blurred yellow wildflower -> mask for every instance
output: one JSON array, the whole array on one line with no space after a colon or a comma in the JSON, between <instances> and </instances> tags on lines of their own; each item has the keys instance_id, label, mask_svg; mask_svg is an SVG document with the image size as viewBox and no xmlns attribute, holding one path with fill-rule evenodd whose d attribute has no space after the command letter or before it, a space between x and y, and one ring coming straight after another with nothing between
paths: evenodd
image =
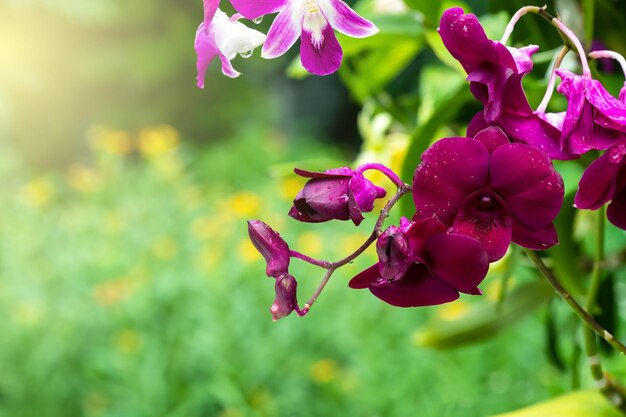
<instances>
[{"instance_id":1,"label":"blurred yellow wildflower","mask_svg":"<svg viewBox=\"0 0 626 417\"><path fill-rule=\"evenodd\" d=\"M459 319L468 313L470 309L470 307L468 303L461 300L457 300L457 301L439 306L436 311L438 317L444 320L453 321Z\"/></svg>"},{"instance_id":2,"label":"blurred yellow wildflower","mask_svg":"<svg viewBox=\"0 0 626 417\"><path fill-rule=\"evenodd\" d=\"M136 353L140 349L141 345L141 339L139 334L135 331L131 329L124 329L116 334L115 339L115 344L118 350L123 353L128 355Z\"/></svg>"},{"instance_id":3,"label":"blurred yellow wildflower","mask_svg":"<svg viewBox=\"0 0 626 417\"><path fill-rule=\"evenodd\" d=\"M300 177L294 176L289 176L282 179L279 189L280 194L284 199L289 200L293 200L299 192L303 187L306 182L306 179Z\"/></svg>"},{"instance_id":4,"label":"blurred yellow wildflower","mask_svg":"<svg viewBox=\"0 0 626 417\"><path fill-rule=\"evenodd\" d=\"M139 286L141 280L133 277L120 277L97 284L92 291L92 296L97 303L104 307L108 307L125 299L132 295Z\"/></svg>"},{"instance_id":5,"label":"blurred yellow wildflower","mask_svg":"<svg viewBox=\"0 0 626 417\"><path fill-rule=\"evenodd\" d=\"M105 128L101 126L95 126L89 131L90 142L93 149L102 153L117 156L122 156L127 155L132 152L133 148L131 135L128 131L120 130L113 130Z\"/></svg>"},{"instance_id":6,"label":"blurred yellow wildflower","mask_svg":"<svg viewBox=\"0 0 626 417\"><path fill-rule=\"evenodd\" d=\"M39 178L31 181L22 189L21 195L23 200L27 205L35 207L42 207L47 205L54 197L56 193L55 186L50 180L43 178Z\"/></svg>"},{"instance_id":7,"label":"blurred yellow wildflower","mask_svg":"<svg viewBox=\"0 0 626 417\"><path fill-rule=\"evenodd\" d=\"M208 272L213 270L217 266L223 255L223 250L215 245L206 245L200 252L197 259L197 263L198 267L201 271Z\"/></svg>"},{"instance_id":8,"label":"blurred yellow wildflower","mask_svg":"<svg viewBox=\"0 0 626 417\"><path fill-rule=\"evenodd\" d=\"M272 399L269 391L266 388L262 387L253 391L249 396L248 402L252 408L259 410L266 409L271 406Z\"/></svg>"},{"instance_id":9,"label":"blurred yellow wildflower","mask_svg":"<svg viewBox=\"0 0 626 417\"><path fill-rule=\"evenodd\" d=\"M13 321L22 325L32 325L36 324L40 321L43 314L41 306L32 302L23 302L17 304L11 311L11 317Z\"/></svg>"},{"instance_id":10,"label":"blurred yellow wildflower","mask_svg":"<svg viewBox=\"0 0 626 417\"><path fill-rule=\"evenodd\" d=\"M153 253L156 258L167 260L172 259L176 256L178 249L176 241L172 238L168 236L163 236L156 240L152 248Z\"/></svg>"},{"instance_id":11,"label":"blurred yellow wildflower","mask_svg":"<svg viewBox=\"0 0 626 417\"><path fill-rule=\"evenodd\" d=\"M249 239L245 238L239 242L237 252L242 260L247 263L252 263L262 258L260 254Z\"/></svg>"},{"instance_id":12,"label":"blurred yellow wildflower","mask_svg":"<svg viewBox=\"0 0 626 417\"><path fill-rule=\"evenodd\" d=\"M67 172L67 180L69 185L76 190L83 193L90 193L95 191L100 187L101 179L98 172L91 168L79 165L72 165Z\"/></svg>"},{"instance_id":13,"label":"blurred yellow wildflower","mask_svg":"<svg viewBox=\"0 0 626 417\"><path fill-rule=\"evenodd\" d=\"M141 154L147 157L153 157L162 155L168 153L176 147L180 141L180 137L178 131L170 125L161 125L154 127L141 129L138 135L138 147Z\"/></svg>"},{"instance_id":14,"label":"blurred yellow wildflower","mask_svg":"<svg viewBox=\"0 0 626 417\"><path fill-rule=\"evenodd\" d=\"M305 232L300 234L296 242L295 247L297 247L299 251L311 256L316 256L320 255L324 247L324 243L323 238L321 234L316 232Z\"/></svg>"},{"instance_id":15,"label":"blurred yellow wildflower","mask_svg":"<svg viewBox=\"0 0 626 417\"><path fill-rule=\"evenodd\" d=\"M310 367L309 371L311 379L314 383L322 384L332 382L336 378L338 370L338 364L334 361L330 359L322 359L313 363Z\"/></svg>"},{"instance_id":16,"label":"blurred yellow wildflower","mask_svg":"<svg viewBox=\"0 0 626 417\"><path fill-rule=\"evenodd\" d=\"M119 232L125 229L126 224L122 216L119 212L115 211L111 211L105 214L105 218L103 223L106 229L113 232Z\"/></svg>"},{"instance_id":17,"label":"blurred yellow wildflower","mask_svg":"<svg viewBox=\"0 0 626 417\"><path fill-rule=\"evenodd\" d=\"M261 203L260 197L253 193L248 191L241 191L232 195L228 201L228 207L238 218L248 218L256 216L259 210Z\"/></svg>"},{"instance_id":18,"label":"blurred yellow wildflower","mask_svg":"<svg viewBox=\"0 0 626 417\"><path fill-rule=\"evenodd\" d=\"M209 216L203 216L205 217L200 217L194 220L191 226L192 233L197 240L206 240L227 237L233 232L233 228L231 223L223 219L216 216L215 217ZM241 227L245 226L244 222Z\"/></svg>"}]
</instances>

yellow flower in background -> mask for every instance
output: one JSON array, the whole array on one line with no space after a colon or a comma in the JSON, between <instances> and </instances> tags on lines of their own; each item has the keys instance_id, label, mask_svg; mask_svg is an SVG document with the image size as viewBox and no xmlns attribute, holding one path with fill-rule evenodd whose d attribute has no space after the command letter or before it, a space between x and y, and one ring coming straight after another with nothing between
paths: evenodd
<instances>
[{"instance_id":1,"label":"yellow flower in background","mask_svg":"<svg viewBox=\"0 0 626 417\"><path fill-rule=\"evenodd\" d=\"M131 329L124 329L116 334L115 339L115 344L118 350L123 353L129 355L136 353L140 349L141 345L141 339L139 334L135 331Z\"/></svg>"},{"instance_id":2,"label":"yellow flower in background","mask_svg":"<svg viewBox=\"0 0 626 417\"><path fill-rule=\"evenodd\" d=\"M248 191L242 191L234 194L229 198L227 205L229 210L230 210L238 217L247 219L256 216L261 205L261 201L260 197L253 193Z\"/></svg>"},{"instance_id":3,"label":"yellow flower in background","mask_svg":"<svg viewBox=\"0 0 626 417\"><path fill-rule=\"evenodd\" d=\"M19 303L12 308L11 313L11 317L14 322L23 325L32 325L36 324L40 322L43 315L42 307L38 304L31 302L23 302Z\"/></svg>"},{"instance_id":4,"label":"yellow flower in background","mask_svg":"<svg viewBox=\"0 0 626 417\"><path fill-rule=\"evenodd\" d=\"M301 189L303 188L305 183L306 183L306 179L298 176L288 176L290 177L283 178L279 186L279 190L281 197L287 200L293 200Z\"/></svg>"},{"instance_id":5,"label":"yellow flower in background","mask_svg":"<svg viewBox=\"0 0 626 417\"><path fill-rule=\"evenodd\" d=\"M222 238L230 236L233 231L233 225L228 221L222 218L215 216L203 216L195 219L191 225L191 230L194 237L199 240L205 240L218 239L222 240ZM245 223L242 223L242 228L245 227Z\"/></svg>"},{"instance_id":6,"label":"yellow flower in background","mask_svg":"<svg viewBox=\"0 0 626 417\"><path fill-rule=\"evenodd\" d=\"M330 359L322 359L313 363L310 367L309 371L310 377L312 381L318 384L323 384L331 382L336 378L338 371L338 364L334 361Z\"/></svg>"},{"instance_id":7,"label":"yellow flower in background","mask_svg":"<svg viewBox=\"0 0 626 417\"><path fill-rule=\"evenodd\" d=\"M54 185L50 180L43 178L31 180L23 189L21 195L24 202L28 205L35 207L42 207L47 205L54 197L56 193Z\"/></svg>"},{"instance_id":8,"label":"yellow flower in background","mask_svg":"<svg viewBox=\"0 0 626 417\"><path fill-rule=\"evenodd\" d=\"M95 301L100 305L104 307L109 307L130 297L142 285L146 278L140 270L135 270L130 272L128 276L116 278L102 282L96 285L92 291L92 295Z\"/></svg>"},{"instance_id":9,"label":"yellow flower in background","mask_svg":"<svg viewBox=\"0 0 626 417\"><path fill-rule=\"evenodd\" d=\"M305 232L300 234L297 240L295 245L298 249L298 251L314 257L320 255L324 247L324 241L322 236L320 233L312 232Z\"/></svg>"},{"instance_id":10,"label":"yellow flower in background","mask_svg":"<svg viewBox=\"0 0 626 417\"><path fill-rule=\"evenodd\" d=\"M132 152L133 146L131 135L128 131L122 130L113 130L105 128L101 126L94 126L88 134L92 148L98 152L116 156L125 156Z\"/></svg>"},{"instance_id":11,"label":"yellow flower in background","mask_svg":"<svg viewBox=\"0 0 626 417\"><path fill-rule=\"evenodd\" d=\"M470 307L468 303L461 300L458 300L452 303L445 304L437 308L436 312L438 317L444 320L453 321L459 319L468 313L470 309Z\"/></svg>"},{"instance_id":12,"label":"yellow flower in background","mask_svg":"<svg viewBox=\"0 0 626 417\"><path fill-rule=\"evenodd\" d=\"M178 131L170 125L162 125L160 126L141 129L138 135L138 147L141 154L147 157L156 157L170 152L177 146L180 141L180 137Z\"/></svg>"},{"instance_id":13,"label":"yellow flower in background","mask_svg":"<svg viewBox=\"0 0 626 417\"><path fill-rule=\"evenodd\" d=\"M153 245L152 250L154 256L160 259L167 260L173 259L177 255L178 247L176 241L172 238L168 236L163 236L155 241Z\"/></svg>"},{"instance_id":14,"label":"yellow flower in background","mask_svg":"<svg viewBox=\"0 0 626 417\"><path fill-rule=\"evenodd\" d=\"M83 193L90 193L95 191L100 187L101 179L97 171L88 167L77 165L72 165L67 172L67 180L69 185L76 190Z\"/></svg>"},{"instance_id":15,"label":"yellow flower in background","mask_svg":"<svg viewBox=\"0 0 626 417\"><path fill-rule=\"evenodd\" d=\"M237 252L242 260L247 263L251 263L261 259L261 254L257 250L249 239L245 238L239 242L238 246L238 250Z\"/></svg>"},{"instance_id":16,"label":"yellow flower in background","mask_svg":"<svg viewBox=\"0 0 626 417\"><path fill-rule=\"evenodd\" d=\"M223 256L223 250L215 245L206 245L201 251L196 261L198 267L201 271L205 272L209 272L213 270L218 264L221 260Z\"/></svg>"}]
</instances>

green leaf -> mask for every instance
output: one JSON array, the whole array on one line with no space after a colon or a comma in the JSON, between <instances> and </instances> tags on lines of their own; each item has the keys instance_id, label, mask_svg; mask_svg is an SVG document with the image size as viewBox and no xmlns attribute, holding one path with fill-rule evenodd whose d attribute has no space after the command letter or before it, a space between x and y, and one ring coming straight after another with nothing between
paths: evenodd
<instances>
[{"instance_id":1,"label":"green leaf","mask_svg":"<svg viewBox=\"0 0 626 417\"><path fill-rule=\"evenodd\" d=\"M579 391L569 394L515 411L503 414L495 415L491 417L623 417L623 414L613 407L610 403L599 391Z\"/></svg>"},{"instance_id":2,"label":"green leaf","mask_svg":"<svg viewBox=\"0 0 626 417\"><path fill-rule=\"evenodd\" d=\"M426 25L429 27L437 27L438 25L442 7L442 0L405 0L405 2L409 7L422 13L424 17Z\"/></svg>"},{"instance_id":3,"label":"green leaf","mask_svg":"<svg viewBox=\"0 0 626 417\"><path fill-rule=\"evenodd\" d=\"M456 320L447 320L437 319L430 322L415 335L414 342L419 346L443 349L455 348L479 342L491 337L510 326L521 318L530 313L552 298L554 294L551 288L544 280L527 283L512 291L507 297L507 301L499 308L497 304L491 303L478 303L472 305L469 313Z\"/></svg>"}]
</instances>

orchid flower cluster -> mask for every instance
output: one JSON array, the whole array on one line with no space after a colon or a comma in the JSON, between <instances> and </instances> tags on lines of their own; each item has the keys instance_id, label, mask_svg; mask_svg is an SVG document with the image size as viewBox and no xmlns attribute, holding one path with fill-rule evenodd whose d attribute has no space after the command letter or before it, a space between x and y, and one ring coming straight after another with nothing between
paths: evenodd
<instances>
[{"instance_id":1,"label":"orchid flower cluster","mask_svg":"<svg viewBox=\"0 0 626 417\"><path fill-rule=\"evenodd\" d=\"M335 34L335 30L352 37L368 37L379 31L374 24L360 16L341 0L231 0L232 6L239 12L230 17L219 9L220 0L203 0L204 10L204 19L196 32L195 47L197 55L197 86L203 89L206 71L214 58L219 57L224 75L233 78L241 75L232 66L231 62L238 54L243 57L250 57L254 49L262 45L262 57L268 59L276 58L284 54L300 39L300 56L303 67L309 72L316 75L327 75L338 71L342 61L342 50ZM265 15L278 13L266 35L243 24L239 21L244 17L258 24Z\"/></svg>"},{"instance_id":2,"label":"orchid flower cluster","mask_svg":"<svg viewBox=\"0 0 626 417\"><path fill-rule=\"evenodd\" d=\"M502 258L512 242L529 250L545 250L559 243L554 223L564 201L564 182L551 161L575 159L590 151L606 151L587 167L574 200L576 208L596 210L608 202L607 218L617 227L626 230L626 86L616 99L591 74L585 53L579 40L561 21L547 14L544 8L529 6L520 10L509 23L501 40L490 40L476 17L458 8L450 8L443 14L438 31L445 46L466 72L472 95L484 105L469 124L466 137L443 138L433 143L422 155L411 184L406 184L390 169L378 163L367 163L354 169L343 167L316 173L295 168L295 173L309 180L296 197L288 215L299 222L315 223L336 220L351 220L356 227L374 207L375 200L385 198L386 191L365 177L364 171L378 170L398 188L383 209L369 238L352 254L336 262L318 260L291 249L278 233L260 220L248 222L250 240L267 261L266 275L275 279L276 297L270 311L275 321L294 312L306 315L335 270L354 260L374 242L379 261L352 278L348 287L368 290L384 302L401 307L430 306L454 301L462 294L482 295L479 287L492 263ZM251 20L266 13L279 12L264 43L263 56L272 57L282 54L301 36L301 56L304 66L312 73L325 74L336 70L340 64L341 52L331 28L356 36L369 36L377 30L371 23L361 18L339 0L306 1L302 0L262 1L232 0L233 6ZM522 86L522 78L533 69L532 55L540 49L534 45L518 48L505 46L518 18L529 12L541 15L560 31L567 44L556 58L544 100L535 111L531 108ZM288 271L292 257L327 270L318 288L301 309L297 300L297 281ZM416 214L384 229L382 225L396 202L411 192ZM229 20L218 11L200 26L198 39L204 39L208 29L220 43L223 21L233 26L238 14ZM545 112L557 77L562 78L557 90L568 100L567 111L560 113ZM563 58L572 48L578 52L582 69L581 76L559 68ZM597 51L589 55L594 58L607 57L618 59L626 74L626 61L612 51ZM224 63L229 56L218 44L217 52ZM203 77L206 66L199 66L199 78ZM252 29L237 27L247 33Z\"/></svg>"}]
</instances>

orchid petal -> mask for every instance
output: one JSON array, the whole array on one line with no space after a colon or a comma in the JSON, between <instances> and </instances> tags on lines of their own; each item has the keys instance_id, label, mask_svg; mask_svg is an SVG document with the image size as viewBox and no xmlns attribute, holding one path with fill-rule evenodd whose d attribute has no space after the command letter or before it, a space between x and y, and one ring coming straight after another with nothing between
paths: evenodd
<instances>
[{"instance_id":1,"label":"orchid petal","mask_svg":"<svg viewBox=\"0 0 626 417\"><path fill-rule=\"evenodd\" d=\"M445 138L436 142L423 153L422 162L416 169L413 180L413 197L416 209L416 216L420 218L431 217L435 215L444 223L451 225L458 210L469 194L484 187L488 183L489 155L484 145L478 141L466 138Z\"/></svg>"},{"instance_id":2,"label":"orchid petal","mask_svg":"<svg viewBox=\"0 0 626 417\"><path fill-rule=\"evenodd\" d=\"M372 22L360 16L344 2L340 0L320 0L318 4L327 20L334 29L346 35L357 38L367 37L378 33L378 28Z\"/></svg>"},{"instance_id":3,"label":"orchid petal","mask_svg":"<svg viewBox=\"0 0 626 417\"><path fill-rule=\"evenodd\" d=\"M217 46L211 38L215 35L212 33L207 33L207 25L202 21L197 31L194 46L197 56L197 86L200 88L204 88L206 72L211 62L219 53Z\"/></svg>"},{"instance_id":4,"label":"orchid petal","mask_svg":"<svg viewBox=\"0 0 626 417\"><path fill-rule=\"evenodd\" d=\"M343 55L342 49L335 36L333 29L321 13L307 13L304 19L301 38L301 46L300 50L302 66L310 73L321 76L328 75L337 71L341 64Z\"/></svg>"},{"instance_id":5,"label":"orchid petal","mask_svg":"<svg viewBox=\"0 0 626 417\"><path fill-rule=\"evenodd\" d=\"M537 230L531 230L523 226L519 223L513 220L513 228L512 241L517 244L523 247L534 250L545 250L559 243L557 232L553 224L552 223L545 228Z\"/></svg>"},{"instance_id":6,"label":"orchid petal","mask_svg":"<svg viewBox=\"0 0 626 417\"><path fill-rule=\"evenodd\" d=\"M622 168L621 164L613 162L611 158L611 152L609 151L591 163L583 174L579 183L579 188L575 197L575 207L582 209L589 209L593 210L597 209L612 199L617 187L617 182L618 174Z\"/></svg>"},{"instance_id":7,"label":"orchid petal","mask_svg":"<svg viewBox=\"0 0 626 417\"><path fill-rule=\"evenodd\" d=\"M480 242L471 237L457 234L437 234L432 236L427 240L426 245L430 259L428 265L434 275L452 286L459 291L468 292L477 287L486 275L489 267L488 256Z\"/></svg>"},{"instance_id":8,"label":"orchid petal","mask_svg":"<svg viewBox=\"0 0 626 417\"><path fill-rule=\"evenodd\" d=\"M625 186L613 196L612 202L608 205L607 212L607 217L610 222L614 225L626 231L626 186Z\"/></svg>"},{"instance_id":9,"label":"orchid petal","mask_svg":"<svg viewBox=\"0 0 626 417\"><path fill-rule=\"evenodd\" d=\"M286 0L231 0L231 3L236 10L248 19L252 20L264 15L278 12L286 7L290 1Z\"/></svg>"},{"instance_id":10,"label":"orchid petal","mask_svg":"<svg viewBox=\"0 0 626 417\"><path fill-rule=\"evenodd\" d=\"M545 228L552 222L559 212L563 202L564 192L564 187L562 178L555 170L548 155L533 147L523 144L510 144L502 146L495 150L491 158L491 186L504 201L514 217L523 225L533 230Z\"/></svg>"},{"instance_id":11,"label":"orchid petal","mask_svg":"<svg viewBox=\"0 0 626 417\"><path fill-rule=\"evenodd\" d=\"M302 23L304 16L301 9L299 14L293 7L285 7L277 16L272 24L268 33L267 38L262 51L262 57L268 59L275 58L282 55L293 46L300 36L302 28Z\"/></svg>"},{"instance_id":12,"label":"orchid petal","mask_svg":"<svg viewBox=\"0 0 626 417\"><path fill-rule=\"evenodd\" d=\"M411 307L437 305L453 301L459 297L459 293L451 286L445 282L435 277L425 265L421 264L412 264L402 279L389 283L385 283L381 285L370 285L369 288L373 295L390 304L399 307Z\"/></svg>"},{"instance_id":13,"label":"orchid petal","mask_svg":"<svg viewBox=\"0 0 626 417\"><path fill-rule=\"evenodd\" d=\"M220 0L203 0L204 16L204 22L207 27L211 22L219 6L220 2Z\"/></svg>"}]
</instances>

